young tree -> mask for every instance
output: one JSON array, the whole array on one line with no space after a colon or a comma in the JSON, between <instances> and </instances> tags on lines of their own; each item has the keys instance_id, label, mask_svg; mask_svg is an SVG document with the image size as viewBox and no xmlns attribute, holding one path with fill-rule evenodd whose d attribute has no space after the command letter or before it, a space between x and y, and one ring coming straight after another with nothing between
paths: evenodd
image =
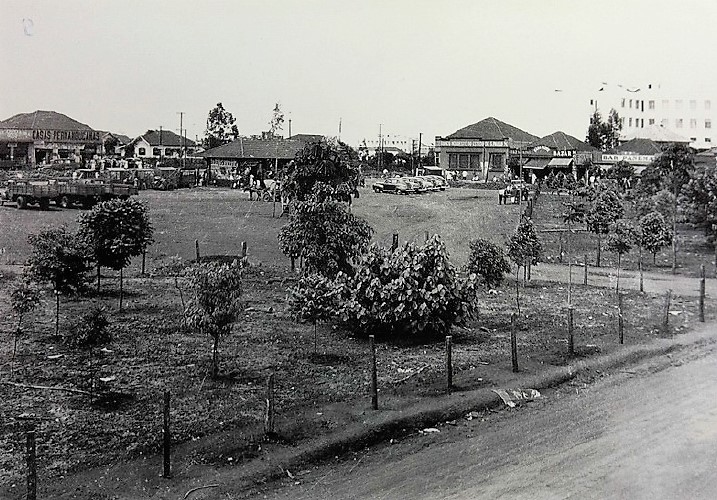
<instances>
[{"instance_id":1,"label":"young tree","mask_svg":"<svg viewBox=\"0 0 717 500\"><path fill-rule=\"evenodd\" d=\"M13 351L11 359L11 372L12 374L17 348L17 344L22 332L22 322L24 317L38 307L41 301L41 296L40 291L35 284L26 280L22 280L13 287L10 292L10 297L11 307L13 311L17 316L18 320L14 336Z\"/></svg>"},{"instance_id":2,"label":"young tree","mask_svg":"<svg viewBox=\"0 0 717 500\"><path fill-rule=\"evenodd\" d=\"M590 145L598 149L602 149L603 142L602 141L602 130L603 124L602 115L596 108L591 116L588 129L586 138L586 142Z\"/></svg>"},{"instance_id":3,"label":"young tree","mask_svg":"<svg viewBox=\"0 0 717 500\"><path fill-rule=\"evenodd\" d=\"M532 220L528 218L523 218L518 225L508 244L508 255L516 266L516 303L518 312L520 315L519 286L519 271L521 267L525 267L531 265L537 265L542 255L542 245L536 231ZM524 287L525 285L525 276L524 278Z\"/></svg>"},{"instance_id":4,"label":"young tree","mask_svg":"<svg viewBox=\"0 0 717 500\"><path fill-rule=\"evenodd\" d=\"M656 256L660 249L671 244L673 235L671 230L663 215L658 212L651 212L640 219L640 238L639 242L641 247L653 254L653 265L655 264Z\"/></svg>"},{"instance_id":5,"label":"young tree","mask_svg":"<svg viewBox=\"0 0 717 500\"><path fill-rule=\"evenodd\" d=\"M631 180L636 176L635 169L629 162L623 160L618 162L607 170L607 178L616 180L618 186L622 189L626 188Z\"/></svg>"},{"instance_id":6,"label":"young tree","mask_svg":"<svg viewBox=\"0 0 717 500\"><path fill-rule=\"evenodd\" d=\"M499 287L507 273L511 271L510 265L502 249L488 240L479 238L469 243L471 251L468 261L467 267L468 273L474 273L482 277L484 283L487 288L491 289Z\"/></svg>"},{"instance_id":7,"label":"young tree","mask_svg":"<svg viewBox=\"0 0 717 500\"><path fill-rule=\"evenodd\" d=\"M590 145L603 151L611 149L617 146L621 129L622 129L622 122L616 110L612 108L609 113L607 122L603 121L601 113L596 109L591 116L586 141Z\"/></svg>"},{"instance_id":8,"label":"young tree","mask_svg":"<svg viewBox=\"0 0 717 500\"><path fill-rule=\"evenodd\" d=\"M322 201L298 202L290 218L289 223L281 228L278 236L280 247L283 253L292 258L303 257L304 273L317 273L331 277L342 271L347 274L352 273L352 264L368 246L373 230L365 221L348 212L344 205L329 199Z\"/></svg>"},{"instance_id":9,"label":"young tree","mask_svg":"<svg viewBox=\"0 0 717 500\"><path fill-rule=\"evenodd\" d=\"M90 211L81 215L79 220L80 226L79 235L93 251L97 269L97 290L100 291L100 267L107 267L120 272L120 300L119 307L121 312L123 297L123 270L130 262L132 257L140 256L152 241L153 229L149 219L148 210L144 204L133 198L123 199L118 198L100 203Z\"/></svg>"},{"instance_id":10,"label":"young tree","mask_svg":"<svg viewBox=\"0 0 717 500\"><path fill-rule=\"evenodd\" d=\"M568 303L572 304L572 239L573 225L584 222L585 216L585 205L581 200L575 201L575 191L571 190L570 202L563 202L565 210L562 214L563 221L567 227L567 249L569 272Z\"/></svg>"},{"instance_id":11,"label":"young tree","mask_svg":"<svg viewBox=\"0 0 717 500\"><path fill-rule=\"evenodd\" d=\"M93 398L95 377L94 351L97 347L108 344L113 339L111 334L108 330L109 322L102 307L96 307L81 316L78 322L73 336L68 338L68 344L72 347L83 350L87 353L90 400Z\"/></svg>"},{"instance_id":12,"label":"young tree","mask_svg":"<svg viewBox=\"0 0 717 500\"><path fill-rule=\"evenodd\" d=\"M619 286L621 263L621 257L630 251L636 239L636 234L634 229L630 223L624 220L617 220L614 229L607 239L607 248L608 250L617 254L617 271L616 290L619 291Z\"/></svg>"},{"instance_id":13,"label":"young tree","mask_svg":"<svg viewBox=\"0 0 717 500\"><path fill-rule=\"evenodd\" d=\"M341 286L339 282L319 274L311 274L302 277L296 287L290 289L291 298L290 303L290 310L293 317L298 321L303 322L308 321L314 324L314 354L317 354L317 322L326 321L337 315L339 308L339 300L341 293Z\"/></svg>"},{"instance_id":14,"label":"young tree","mask_svg":"<svg viewBox=\"0 0 717 500\"><path fill-rule=\"evenodd\" d=\"M283 128L284 118L284 114L280 107L280 103L276 103L272 113L272 117L269 123L270 128L270 132L272 136L276 136Z\"/></svg>"},{"instance_id":15,"label":"young tree","mask_svg":"<svg viewBox=\"0 0 717 500\"><path fill-rule=\"evenodd\" d=\"M52 285L56 298L55 334L59 336L59 319L60 295L66 295L76 293L85 286L92 259L91 252L83 241L74 234L67 232L65 228L44 230L37 234L31 234L28 238L32 250L25 269L26 276L30 279L39 282L48 282Z\"/></svg>"},{"instance_id":16,"label":"young tree","mask_svg":"<svg viewBox=\"0 0 717 500\"><path fill-rule=\"evenodd\" d=\"M210 262L197 264L192 273L191 280L194 296L188 307L188 322L190 326L198 330L200 334L207 334L213 339L212 356L212 377L217 379L219 372L219 363L218 352L220 339L231 333L233 324L238 319L241 308L240 299L242 292L242 265L236 261L230 265Z\"/></svg>"},{"instance_id":17,"label":"young tree","mask_svg":"<svg viewBox=\"0 0 717 500\"><path fill-rule=\"evenodd\" d=\"M608 234L612 225L617 220L623 217L624 213L624 209L621 199L617 193L608 189L604 189L597 193L595 198L590 205L586 214L585 219L588 230L597 235L597 247L596 266L600 268L601 246L601 236Z\"/></svg>"},{"instance_id":18,"label":"young tree","mask_svg":"<svg viewBox=\"0 0 717 500\"><path fill-rule=\"evenodd\" d=\"M203 144L204 148L209 149L223 145L237 139L239 135L238 128L235 123L236 121L232 114L226 110L221 102L214 108L209 111Z\"/></svg>"}]
</instances>

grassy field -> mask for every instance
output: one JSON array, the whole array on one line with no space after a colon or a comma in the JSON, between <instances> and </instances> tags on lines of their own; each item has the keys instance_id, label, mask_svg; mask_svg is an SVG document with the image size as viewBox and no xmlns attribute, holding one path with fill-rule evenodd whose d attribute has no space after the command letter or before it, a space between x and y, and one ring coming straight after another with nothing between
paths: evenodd
<instances>
[{"instance_id":1,"label":"grassy field","mask_svg":"<svg viewBox=\"0 0 717 500\"><path fill-rule=\"evenodd\" d=\"M351 336L334 325L319 325L319 353L313 351L313 327L292 322L286 309L287 289L297 278L288 272L288 261L276 249L276 233L286 219L272 218L271 203L249 202L243 192L207 189L167 193L143 192L141 198L149 204L157 234L150 254L152 267L172 255L193 259L195 237L201 241L202 254L237 255L241 241L248 241L251 266L246 274L245 313L232 335L220 344L222 376L216 381L209 378L210 340L183 328L180 300L173 278L158 275L138 277L136 261L126 283L126 310L117 312L116 283L106 279L102 296L62 301L61 334L70 336L75 319L92 304L105 307L111 316L112 343L94 359L98 377L111 378L103 387L103 396L91 404L85 395L23 388L0 384L2 434L0 438L0 498L17 498L23 467L23 432L29 421L37 425L43 480L95 465L111 463L158 452L161 439L161 393L168 387L173 393L173 437L182 444L176 452L180 463L226 463L225 455L236 457L235 465L258 455L264 400L264 382L271 371L277 374L278 443L261 443L261 447L291 446L315 435L361 421L368 406L367 340ZM422 240L426 230L442 234L458 264L466 261L468 240L479 235L500 243L516 224L519 206L498 206L493 192L454 189L446 192L404 197L363 191L352 209L376 228L375 241L387 245L396 231L402 240ZM88 357L67 347L62 336L54 337L54 302L48 294L42 308L28 320L12 375L9 370L14 321L5 292L13 272L0 274L0 382L88 389ZM481 294L478 320L454 331L454 362L458 391L487 386L502 386L513 377L510 364L509 318L514 309L514 283L508 282L494 294ZM444 354L441 339L419 339L412 342L384 342L379 345L379 383L383 408L396 409L442 392ZM532 373L567 362L565 330L565 288L562 284L534 282L522 291L518 346L522 371ZM575 287L576 355L587 356L617 349L614 292L596 287ZM73 225L79 211L23 211L0 207L1 245L9 261L22 262L27 254L26 234L59 224ZM659 298L630 292L625 298L626 344L639 343L658 336ZM696 321L696 299L675 297L673 335L683 331Z\"/></svg>"}]
</instances>

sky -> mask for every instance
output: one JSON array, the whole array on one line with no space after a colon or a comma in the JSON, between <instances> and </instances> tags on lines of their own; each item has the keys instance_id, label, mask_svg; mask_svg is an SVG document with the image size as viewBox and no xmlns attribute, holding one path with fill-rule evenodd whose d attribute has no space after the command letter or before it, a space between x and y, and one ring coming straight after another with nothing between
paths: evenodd
<instances>
[{"instance_id":1,"label":"sky","mask_svg":"<svg viewBox=\"0 0 717 500\"><path fill-rule=\"evenodd\" d=\"M423 133L424 143L491 116L541 137L559 129L584 140L591 109L588 101L604 83L634 86L656 83L690 93L717 97L717 66L713 65L717 3L712 0L440 0L301 0L193 0L0 0L0 119L39 109L59 111L96 129L136 136L149 129L180 130L180 111L188 137L203 136L208 111L220 101L234 116L241 135L253 135L267 129L276 102L292 121L292 132L337 136L341 121L341 139L355 145L365 138L376 138L380 132L414 138Z\"/></svg>"}]
</instances>

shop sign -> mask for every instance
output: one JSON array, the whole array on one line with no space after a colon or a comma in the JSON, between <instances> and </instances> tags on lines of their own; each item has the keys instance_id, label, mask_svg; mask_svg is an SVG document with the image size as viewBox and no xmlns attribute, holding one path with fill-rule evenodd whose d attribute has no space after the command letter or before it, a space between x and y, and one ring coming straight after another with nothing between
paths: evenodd
<instances>
[{"instance_id":1,"label":"shop sign","mask_svg":"<svg viewBox=\"0 0 717 500\"><path fill-rule=\"evenodd\" d=\"M642 155L620 154L602 154L602 162L614 162L625 161L631 163L649 163L653 161L656 155Z\"/></svg>"},{"instance_id":2,"label":"shop sign","mask_svg":"<svg viewBox=\"0 0 717 500\"><path fill-rule=\"evenodd\" d=\"M575 155L575 151L573 150L553 150L552 153L553 157L556 157L571 158Z\"/></svg>"},{"instance_id":3,"label":"shop sign","mask_svg":"<svg viewBox=\"0 0 717 500\"><path fill-rule=\"evenodd\" d=\"M212 167L222 167L233 168L237 166L237 161L235 160L221 159L212 159L211 158L210 163Z\"/></svg>"},{"instance_id":4,"label":"shop sign","mask_svg":"<svg viewBox=\"0 0 717 500\"><path fill-rule=\"evenodd\" d=\"M500 148L508 146L505 141L496 141L470 140L464 140L447 139L443 140L436 140L436 147L475 147L479 148L486 147L493 147Z\"/></svg>"},{"instance_id":5,"label":"shop sign","mask_svg":"<svg viewBox=\"0 0 717 500\"><path fill-rule=\"evenodd\" d=\"M0 129L0 140L23 141L33 141L33 130L13 129Z\"/></svg>"},{"instance_id":6,"label":"shop sign","mask_svg":"<svg viewBox=\"0 0 717 500\"><path fill-rule=\"evenodd\" d=\"M32 136L33 140L40 141L84 143L100 143L100 132L92 130L54 130L50 129L46 130L41 129L32 131Z\"/></svg>"}]
</instances>

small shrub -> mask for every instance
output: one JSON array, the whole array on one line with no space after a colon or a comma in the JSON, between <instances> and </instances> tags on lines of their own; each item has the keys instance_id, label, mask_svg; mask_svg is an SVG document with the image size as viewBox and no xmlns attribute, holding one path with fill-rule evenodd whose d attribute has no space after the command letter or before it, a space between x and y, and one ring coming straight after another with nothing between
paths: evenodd
<instances>
[{"instance_id":1,"label":"small shrub","mask_svg":"<svg viewBox=\"0 0 717 500\"><path fill-rule=\"evenodd\" d=\"M312 322L314 327L314 351L317 352L317 322L322 321L327 321L336 315L339 309L339 300L342 290L341 283L318 274L311 274L301 278L297 286L291 289L290 311L295 320L302 322Z\"/></svg>"},{"instance_id":2,"label":"small shrub","mask_svg":"<svg viewBox=\"0 0 717 500\"><path fill-rule=\"evenodd\" d=\"M111 333L108 330L109 322L103 307L96 307L81 316L76 326L75 331L73 336L69 337L68 342L70 346L82 349L91 349L108 343L112 341Z\"/></svg>"},{"instance_id":3,"label":"small shrub","mask_svg":"<svg viewBox=\"0 0 717 500\"><path fill-rule=\"evenodd\" d=\"M478 238L469 243L471 251L468 261L467 268L469 272L477 274L482 277L484 284L489 288L498 288L504 279L505 275L511 271L510 265L503 250L488 240Z\"/></svg>"}]
</instances>

